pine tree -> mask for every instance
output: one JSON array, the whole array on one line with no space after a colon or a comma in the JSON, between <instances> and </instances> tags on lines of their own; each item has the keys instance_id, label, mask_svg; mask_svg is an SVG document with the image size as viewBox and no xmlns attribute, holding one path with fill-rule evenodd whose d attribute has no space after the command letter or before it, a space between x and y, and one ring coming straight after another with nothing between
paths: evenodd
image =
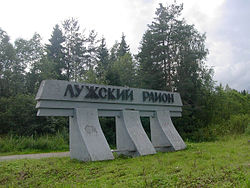
<instances>
[{"instance_id":1,"label":"pine tree","mask_svg":"<svg viewBox=\"0 0 250 188\"><path fill-rule=\"evenodd\" d=\"M199 124L196 122L203 122L199 119L203 114L201 113L205 105L206 98L209 94L213 86L212 75L212 69L208 69L205 65L205 61L208 51L205 46L205 34L200 34L193 25L187 24L185 20L179 18L184 7L175 3L166 7L164 7L161 3L159 8L156 11L156 17L149 27L144 35L141 43L141 47L137 56L139 64L139 77L143 87L171 91L176 91L180 93L184 105L183 110L183 118L176 123L177 127L180 125L186 131L194 131L197 127L205 125L201 123Z\"/></svg>"},{"instance_id":2,"label":"pine tree","mask_svg":"<svg viewBox=\"0 0 250 188\"><path fill-rule=\"evenodd\" d=\"M113 79L107 79L109 80L109 84L112 85L125 86L134 87L135 85L135 65L133 61L132 56L128 53L124 53L126 54L118 58L118 60L113 63L111 69L112 73L111 76L113 76Z\"/></svg>"},{"instance_id":3,"label":"pine tree","mask_svg":"<svg viewBox=\"0 0 250 188\"><path fill-rule=\"evenodd\" d=\"M123 33L121 38L121 42L119 43L119 47L117 52L117 56L120 57L124 56L127 52L128 54L130 50L129 47L126 42L124 33Z\"/></svg>"},{"instance_id":4,"label":"pine tree","mask_svg":"<svg viewBox=\"0 0 250 188\"><path fill-rule=\"evenodd\" d=\"M138 57L140 74L145 86L152 81L150 80L156 80L161 83L164 79L164 85L158 84L159 89L165 89L170 91L179 90L184 87L180 84L185 83L191 88L200 88L205 85L208 87L211 82L210 75L211 72L204 67L204 60L208 52L205 46L205 35L198 32L193 25L188 25L185 20L179 18L183 9L183 5L173 4L165 7L161 3L160 6L156 11L156 17L144 35ZM150 75L149 71L152 71L153 74L157 74L154 79Z\"/></svg>"},{"instance_id":5,"label":"pine tree","mask_svg":"<svg viewBox=\"0 0 250 188\"><path fill-rule=\"evenodd\" d=\"M163 72L163 77L165 81L165 84L164 89L171 90L169 91L173 90L173 83L174 65L176 58L177 49L176 51L177 44L176 46L176 40L178 37L178 35L182 35L178 32L178 26L183 23L178 18L184 6L180 5L172 4L172 5L165 7L161 4L160 3L160 7L156 9L156 17L152 23L149 27L150 32L153 36L154 40L154 42L156 45L154 50L153 57L154 57L156 62L162 66Z\"/></svg>"},{"instance_id":6,"label":"pine tree","mask_svg":"<svg viewBox=\"0 0 250 188\"><path fill-rule=\"evenodd\" d=\"M119 45L118 41L115 41L115 43L110 50L110 61L111 63L117 60L118 58L118 53Z\"/></svg>"},{"instance_id":7,"label":"pine tree","mask_svg":"<svg viewBox=\"0 0 250 188\"><path fill-rule=\"evenodd\" d=\"M49 40L50 44L46 45L47 51L48 60L54 62L55 66L54 68L56 73L57 73L57 79L62 79L60 80L66 79L66 77L63 73L66 67L64 57L63 48L63 44L65 41L63 34L58 24L53 28L53 31L50 39Z\"/></svg>"},{"instance_id":8,"label":"pine tree","mask_svg":"<svg viewBox=\"0 0 250 188\"><path fill-rule=\"evenodd\" d=\"M107 70L106 77L107 82L111 85L130 86L135 86L135 77L136 73L135 68L135 64L132 56L130 52L129 45L127 45L124 34L122 34L121 41L120 43L116 42L111 49L110 62Z\"/></svg>"},{"instance_id":9,"label":"pine tree","mask_svg":"<svg viewBox=\"0 0 250 188\"><path fill-rule=\"evenodd\" d=\"M98 58L96 70L97 76L100 80L105 80L105 74L108 68L110 60L109 62L109 52L106 46L106 43L105 38L102 38L101 40L101 44L99 46L97 50L97 58Z\"/></svg>"},{"instance_id":10,"label":"pine tree","mask_svg":"<svg viewBox=\"0 0 250 188\"><path fill-rule=\"evenodd\" d=\"M94 70L97 65L98 58L97 56L97 52L98 48L99 40L96 40L97 36L97 33L93 30L91 30L87 39L87 52L85 56L86 58L87 64L86 62L87 69L91 69Z\"/></svg>"},{"instance_id":11,"label":"pine tree","mask_svg":"<svg viewBox=\"0 0 250 188\"><path fill-rule=\"evenodd\" d=\"M154 89L160 89L164 88L163 70L161 64L157 63L154 53L154 49L156 48L156 44L154 41L153 35L148 30L144 35L141 43L140 52L137 56L137 60L139 61L138 80L138 86L143 88Z\"/></svg>"}]
</instances>

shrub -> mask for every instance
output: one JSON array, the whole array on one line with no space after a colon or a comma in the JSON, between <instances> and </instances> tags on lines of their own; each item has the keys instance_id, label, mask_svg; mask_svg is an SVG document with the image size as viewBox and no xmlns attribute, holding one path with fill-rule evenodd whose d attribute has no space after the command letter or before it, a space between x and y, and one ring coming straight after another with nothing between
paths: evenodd
<instances>
[{"instance_id":1,"label":"shrub","mask_svg":"<svg viewBox=\"0 0 250 188\"><path fill-rule=\"evenodd\" d=\"M5 97L0 98L0 135L9 133L17 135L24 135L28 136L36 134L56 133L58 130L62 130L64 128L68 128L68 121L66 117L36 117L37 109L35 108L36 104L35 97L32 95L28 95L20 94L14 97L4 98Z\"/></svg>"},{"instance_id":2,"label":"shrub","mask_svg":"<svg viewBox=\"0 0 250 188\"><path fill-rule=\"evenodd\" d=\"M231 116L229 121L228 124L229 129L231 134L240 134L245 133L246 130L248 125L250 122L250 115L244 114L241 114L237 115L233 115Z\"/></svg>"},{"instance_id":3,"label":"shrub","mask_svg":"<svg viewBox=\"0 0 250 188\"><path fill-rule=\"evenodd\" d=\"M250 122L250 115L246 114L239 114L237 115L232 115L229 120L225 121L224 121L221 123L216 125L216 134L219 135L239 134L241 134L245 133L246 130L248 125Z\"/></svg>"},{"instance_id":4,"label":"shrub","mask_svg":"<svg viewBox=\"0 0 250 188\"><path fill-rule=\"evenodd\" d=\"M246 129L245 134L250 136L250 123L248 123L248 125Z\"/></svg>"}]
</instances>

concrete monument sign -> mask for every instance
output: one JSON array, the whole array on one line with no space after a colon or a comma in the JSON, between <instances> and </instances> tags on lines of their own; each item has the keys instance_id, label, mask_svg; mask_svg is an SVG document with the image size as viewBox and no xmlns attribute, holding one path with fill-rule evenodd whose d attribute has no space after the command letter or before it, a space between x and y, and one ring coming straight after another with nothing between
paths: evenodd
<instances>
[{"instance_id":1,"label":"concrete monument sign","mask_svg":"<svg viewBox=\"0 0 250 188\"><path fill-rule=\"evenodd\" d=\"M76 159L86 161L106 160L113 159L113 156L100 125L98 117L100 116L116 118L116 137L117 151L120 153L135 155L144 155L153 154L157 151L180 150L185 148L186 146L182 139L176 130L171 120L171 117L181 117L182 107L181 99L179 93L123 87L91 84L79 83L55 80L44 80L41 84L36 97L37 103L36 108L38 108L38 116L70 116L70 157ZM148 138L143 128L140 120L140 116L150 117L151 141Z\"/></svg>"}]
</instances>

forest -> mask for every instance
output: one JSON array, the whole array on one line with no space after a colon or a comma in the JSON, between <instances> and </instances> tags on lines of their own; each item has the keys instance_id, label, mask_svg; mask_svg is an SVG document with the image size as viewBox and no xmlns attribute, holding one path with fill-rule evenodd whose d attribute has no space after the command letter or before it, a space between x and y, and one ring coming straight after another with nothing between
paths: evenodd
<instances>
[{"instance_id":1,"label":"forest","mask_svg":"<svg viewBox=\"0 0 250 188\"><path fill-rule=\"evenodd\" d=\"M125 34L109 49L106 44L105 37L100 37L94 29L87 32L79 25L79 21L75 18L70 18L54 26L51 36L47 44L43 44L41 36L36 32L29 40L19 38L12 42L7 32L0 28L0 135L25 136L55 135L59 133L68 134L68 119L64 117L37 117L35 96L42 80L53 79L87 83L93 83L170 91L179 92L184 106L181 118L173 119L175 125L180 134L185 140L198 141L212 141L224 135L239 134L250 132L250 95L247 90L240 91L230 88L227 84L225 87L213 80L213 69L206 65L206 59L209 52L206 46L206 35L198 31L194 25L188 24L186 20L182 18L183 5L177 3L166 6L160 4L155 13L155 17L143 35L137 55L131 53ZM115 146L115 131L114 118L100 118L102 128L109 143ZM149 132L149 121L146 117L141 119L146 132Z\"/></svg>"}]
</instances>

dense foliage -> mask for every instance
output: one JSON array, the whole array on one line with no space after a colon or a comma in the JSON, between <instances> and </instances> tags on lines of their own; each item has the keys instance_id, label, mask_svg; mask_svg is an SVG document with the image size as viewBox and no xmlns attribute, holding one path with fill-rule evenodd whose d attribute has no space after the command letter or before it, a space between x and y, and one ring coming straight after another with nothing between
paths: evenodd
<instances>
[{"instance_id":1,"label":"dense foliage","mask_svg":"<svg viewBox=\"0 0 250 188\"><path fill-rule=\"evenodd\" d=\"M184 6L175 4L164 7L161 3L156 11L155 18L144 34L141 43L138 54L132 55L124 34L122 34L120 41L115 43L111 49L107 49L105 38L98 39L97 33L93 30L88 33L82 32L78 21L73 18L65 20L62 24L55 26L48 44L42 44L40 35L36 33L30 40L18 39L12 44L7 33L0 28L0 134L6 134L11 133L19 135L29 135L50 133L54 134L59 130L68 129L68 118L42 117L36 117L35 102L34 98L42 79L55 79L104 84L155 89L180 92L183 103L183 117L173 121L183 137L194 140L213 140L220 135L228 133L243 133L249 123L250 107L250 95L245 91L239 92L228 87L216 86L212 78L212 69L206 67L205 62L208 51L205 45L206 36L197 30L194 25L188 25L181 15ZM115 127L113 119L100 119L103 129L110 144L115 145ZM148 120L144 118L143 123L149 133Z\"/></svg>"}]
</instances>

